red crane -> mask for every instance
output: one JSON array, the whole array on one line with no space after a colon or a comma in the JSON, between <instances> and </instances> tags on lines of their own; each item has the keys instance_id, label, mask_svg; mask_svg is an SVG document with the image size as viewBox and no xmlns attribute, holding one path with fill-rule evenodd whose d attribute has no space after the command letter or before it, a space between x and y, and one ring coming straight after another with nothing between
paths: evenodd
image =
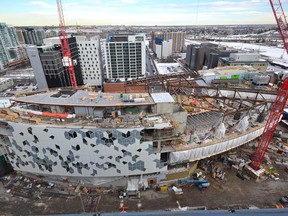
<instances>
[{"instance_id":1,"label":"red crane","mask_svg":"<svg viewBox=\"0 0 288 216\"><path fill-rule=\"evenodd\" d=\"M61 33L59 36L61 46L62 50L63 60L62 58L63 66L68 67L68 70L72 87L76 89L77 85L74 68L75 62L74 63L71 57L71 52L70 50L66 32L66 28L64 18L62 6L62 2L61 0L57 0L58 13L59 17L60 24L61 28Z\"/></svg>"},{"instance_id":2,"label":"red crane","mask_svg":"<svg viewBox=\"0 0 288 216\"><path fill-rule=\"evenodd\" d=\"M288 81L287 77L279 87L278 93L275 100L273 104L267 121L262 135L252 161L250 165L255 171L259 169L272 138L279 121L280 121L288 96ZM288 55L288 35L287 26L288 28L286 17L280 0L270 0L270 2L277 24L279 30L287 53Z\"/></svg>"}]
</instances>

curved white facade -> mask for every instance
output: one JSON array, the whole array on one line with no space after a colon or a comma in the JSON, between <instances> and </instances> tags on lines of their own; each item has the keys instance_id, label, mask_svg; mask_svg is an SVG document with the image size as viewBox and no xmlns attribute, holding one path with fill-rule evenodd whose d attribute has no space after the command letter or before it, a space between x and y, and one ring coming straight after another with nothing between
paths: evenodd
<instances>
[{"instance_id":1,"label":"curved white facade","mask_svg":"<svg viewBox=\"0 0 288 216\"><path fill-rule=\"evenodd\" d=\"M167 170L167 166L160 162L160 154L153 154L152 141L144 141L142 132L143 128L119 129L75 128L69 127L65 128L9 122L9 125L13 128L12 136L9 136L11 144L8 148L10 153L10 160L15 170L40 174L49 174L65 176L99 177L103 177L135 175L158 172Z\"/></svg>"}]
</instances>

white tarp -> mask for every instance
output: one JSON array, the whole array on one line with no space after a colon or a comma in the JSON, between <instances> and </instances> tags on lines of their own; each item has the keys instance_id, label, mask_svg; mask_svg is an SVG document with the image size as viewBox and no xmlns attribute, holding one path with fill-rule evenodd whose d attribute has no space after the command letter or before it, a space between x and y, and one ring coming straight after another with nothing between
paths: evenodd
<instances>
[{"instance_id":1,"label":"white tarp","mask_svg":"<svg viewBox=\"0 0 288 216\"><path fill-rule=\"evenodd\" d=\"M192 150L179 151L170 153L170 156L169 163L175 163L183 161L195 161L208 157L224 152L244 144L258 137L263 133L264 127L261 128L255 131L236 138L231 140L232 139L228 140L222 142L211 145L205 146L204 147L200 145L199 148L191 149Z\"/></svg>"},{"instance_id":2,"label":"white tarp","mask_svg":"<svg viewBox=\"0 0 288 216\"><path fill-rule=\"evenodd\" d=\"M216 128L215 135L213 135L217 138L224 138L226 130L225 125L223 122L221 123L220 124L217 129Z\"/></svg>"},{"instance_id":3,"label":"white tarp","mask_svg":"<svg viewBox=\"0 0 288 216\"><path fill-rule=\"evenodd\" d=\"M138 188L139 178L131 178L127 180L128 185L127 186L127 191L138 191Z\"/></svg>"},{"instance_id":4,"label":"white tarp","mask_svg":"<svg viewBox=\"0 0 288 216\"><path fill-rule=\"evenodd\" d=\"M246 131L249 125L249 121L248 118L250 117L246 116L244 117L243 117L235 127L236 130L240 132Z\"/></svg>"}]
</instances>

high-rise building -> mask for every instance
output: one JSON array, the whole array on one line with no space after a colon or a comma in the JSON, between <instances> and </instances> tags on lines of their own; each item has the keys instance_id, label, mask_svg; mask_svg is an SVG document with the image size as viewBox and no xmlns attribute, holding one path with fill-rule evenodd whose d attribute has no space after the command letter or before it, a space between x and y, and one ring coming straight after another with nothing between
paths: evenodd
<instances>
[{"instance_id":1,"label":"high-rise building","mask_svg":"<svg viewBox=\"0 0 288 216\"><path fill-rule=\"evenodd\" d=\"M204 62L204 48L199 45L188 45L187 48L186 60L186 64L190 69L195 70L197 71L202 69Z\"/></svg>"},{"instance_id":2,"label":"high-rise building","mask_svg":"<svg viewBox=\"0 0 288 216\"><path fill-rule=\"evenodd\" d=\"M210 69L218 66L218 62L219 58L224 57L229 57L230 53L235 53L238 51L234 50L225 50L225 48L222 48L218 47L218 45L210 43L202 43L200 44L191 44L187 46L186 53L186 64L190 69L195 70L201 70L204 68Z\"/></svg>"},{"instance_id":3,"label":"high-rise building","mask_svg":"<svg viewBox=\"0 0 288 216\"><path fill-rule=\"evenodd\" d=\"M27 52L32 66L39 89L45 89L50 88L71 86L69 74L67 68L63 66L62 57L61 47L59 43L59 39L54 40L55 44L51 43L47 45L37 46L32 46L27 48ZM73 62L78 63L74 67L75 74L77 85L83 85L83 80L79 62L79 54L77 46L75 37L69 37L68 40L69 45Z\"/></svg>"},{"instance_id":4,"label":"high-rise building","mask_svg":"<svg viewBox=\"0 0 288 216\"><path fill-rule=\"evenodd\" d=\"M16 32L18 39L20 44L25 44L25 39L23 33L24 32L20 29L17 29Z\"/></svg>"},{"instance_id":5,"label":"high-rise building","mask_svg":"<svg viewBox=\"0 0 288 216\"><path fill-rule=\"evenodd\" d=\"M19 42L17 37L15 28L11 26L9 26L4 23L0 23L0 69L2 69L6 66L9 61L13 59L13 55L12 58L9 53L9 49L14 49L17 47L19 47Z\"/></svg>"},{"instance_id":6,"label":"high-rise building","mask_svg":"<svg viewBox=\"0 0 288 216\"><path fill-rule=\"evenodd\" d=\"M44 30L40 29L28 28L24 28L26 29L19 29L17 30L17 34L19 41L22 41L19 43L38 45L42 45L43 43L43 39L45 38L45 34Z\"/></svg>"},{"instance_id":7,"label":"high-rise building","mask_svg":"<svg viewBox=\"0 0 288 216\"><path fill-rule=\"evenodd\" d=\"M90 38L90 40L88 40L84 37L76 36L76 39L79 51L79 57L82 75L84 84L95 86L99 89L103 88L102 87L103 79L103 74L101 58L101 53L100 38L99 36Z\"/></svg>"},{"instance_id":8,"label":"high-rise building","mask_svg":"<svg viewBox=\"0 0 288 216\"><path fill-rule=\"evenodd\" d=\"M9 53L7 47L6 47L3 39L0 33L0 70L4 69L5 65L8 63L10 58Z\"/></svg>"},{"instance_id":9,"label":"high-rise building","mask_svg":"<svg viewBox=\"0 0 288 216\"><path fill-rule=\"evenodd\" d=\"M105 54L106 75L105 73L107 79L121 79L119 80L128 79L134 79L145 75L146 71L146 60L145 39L145 35L140 34L138 35L127 35L121 34L119 35L109 35L107 40L105 43L104 56Z\"/></svg>"},{"instance_id":10,"label":"high-rise building","mask_svg":"<svg viewBox=\"0 0 288 216\"><path fill-rule=\"evenodd\" d=\"M15 47L19 46L19 42L17 36L15 28L13 26L7 25L4 23L0 23L0 34L3 39L6 46L7 47Z\"/></svg>"},{"instance_id":11,"label":"high-rise building","mask_svg":"<svg viewBox=\"0 0 288 216\"><path fill-rule=\"evenodd\" d=\"M156 48L156 44L155 42L156 38L160 38L166 41L169 41L171 38L173 42L172 45L172 51L175 52L184 52L185 48L185 39L186 33L184 32L163 32L165 33L160 32L154 33L156 32L152 32L151 35L151 40L150 47L155 53Z\"/></svg>"},{"instance_id":12,"label":"high-rise building","mask_svg":"<svg viewBox=\"0 0 288 216\"><path fill-rule=\"evenodd\" d=\"M168 41L163 40L158 38L156 38L155 48L156 46L155 52L157 57L161 59L161 58L166 59L167 57L172 55L172 48L173 40L171 39Z\"/></svg>"}]
</instances>

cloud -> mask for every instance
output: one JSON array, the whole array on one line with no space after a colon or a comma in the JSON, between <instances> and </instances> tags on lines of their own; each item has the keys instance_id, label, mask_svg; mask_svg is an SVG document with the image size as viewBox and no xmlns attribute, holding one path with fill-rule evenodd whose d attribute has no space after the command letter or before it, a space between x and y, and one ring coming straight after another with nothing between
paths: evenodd
<instances>
[{"instance_id":1,"label":"cloud","mask_svg":"<svg viewBox=\"0 0 288 216\"><path fill-rule=\"evenodd\" d=\"M269 4L265 1L257 0L254 0L250 1L216 1L206 2L202 2L187 4L180 4L182 3L176 4L167 3L169 4L162 4L158 6L161 8L165 7L176 8L187 8L192 7L201 8L205 8L209 9L213 8L213 10L220 10L224 7L232 7L234 8L239 7L252 8L252 7L261 5L265 6L269 6Z\"/></svg>"},{"instance_id":2,"label":"cloud","mask_svg":"<svg viewBox=\"0 0 288 216\"><path fill-rule=\"evenodd\" d=\"M62 2L63 6L68 7L79 6L82 4L79 2L71 2L67 3L63 3Z\"/></svg>"},{"instance_id":3,"label":"cloud","mask_svg":"<svg viewBox=\"0 0 288 216\"><path fill-rule=\"evenodd\" d=\"M269 2L262 0L246 0L234 1L230 0L208 1L189 1L193 3L188 3L167 1L167 4L155 3L151 0L108 0L104 1L98 0L62 0L66 25L73 25L77 22L82 25L117 25L121 24L128 25L199 25L243 24L264 24L275 23L272 12L270 8ZM42 25L58 25L57 6L55 0L48 1L44 0L40 1L29 1L30 8L30 12L26 13L12 13L8 14L0 13L0 20L4 20L15 25Z\"/></svg>"},{"instance_id":4,"label":"cloud","mask_svg":"<svg viewBox=\"0 0 288 216\"><path fill-rule=\"evenodd\" d=\"M29 4L27 5L37 6L38 7L49 8L53 8L54 6L47 3L48 2L40 1L31 1L27 3Z\"/></svg>"},{"instance_id":5,"label":"cloud","mask_svg":"<svg viewBox=\"0 0 288 216\"><path fill-rule=\"evenodd\" d=\"M133 4L138 3L138 0L121 0L122 3L127 4Z\"/></svg>"}]
</instances>

